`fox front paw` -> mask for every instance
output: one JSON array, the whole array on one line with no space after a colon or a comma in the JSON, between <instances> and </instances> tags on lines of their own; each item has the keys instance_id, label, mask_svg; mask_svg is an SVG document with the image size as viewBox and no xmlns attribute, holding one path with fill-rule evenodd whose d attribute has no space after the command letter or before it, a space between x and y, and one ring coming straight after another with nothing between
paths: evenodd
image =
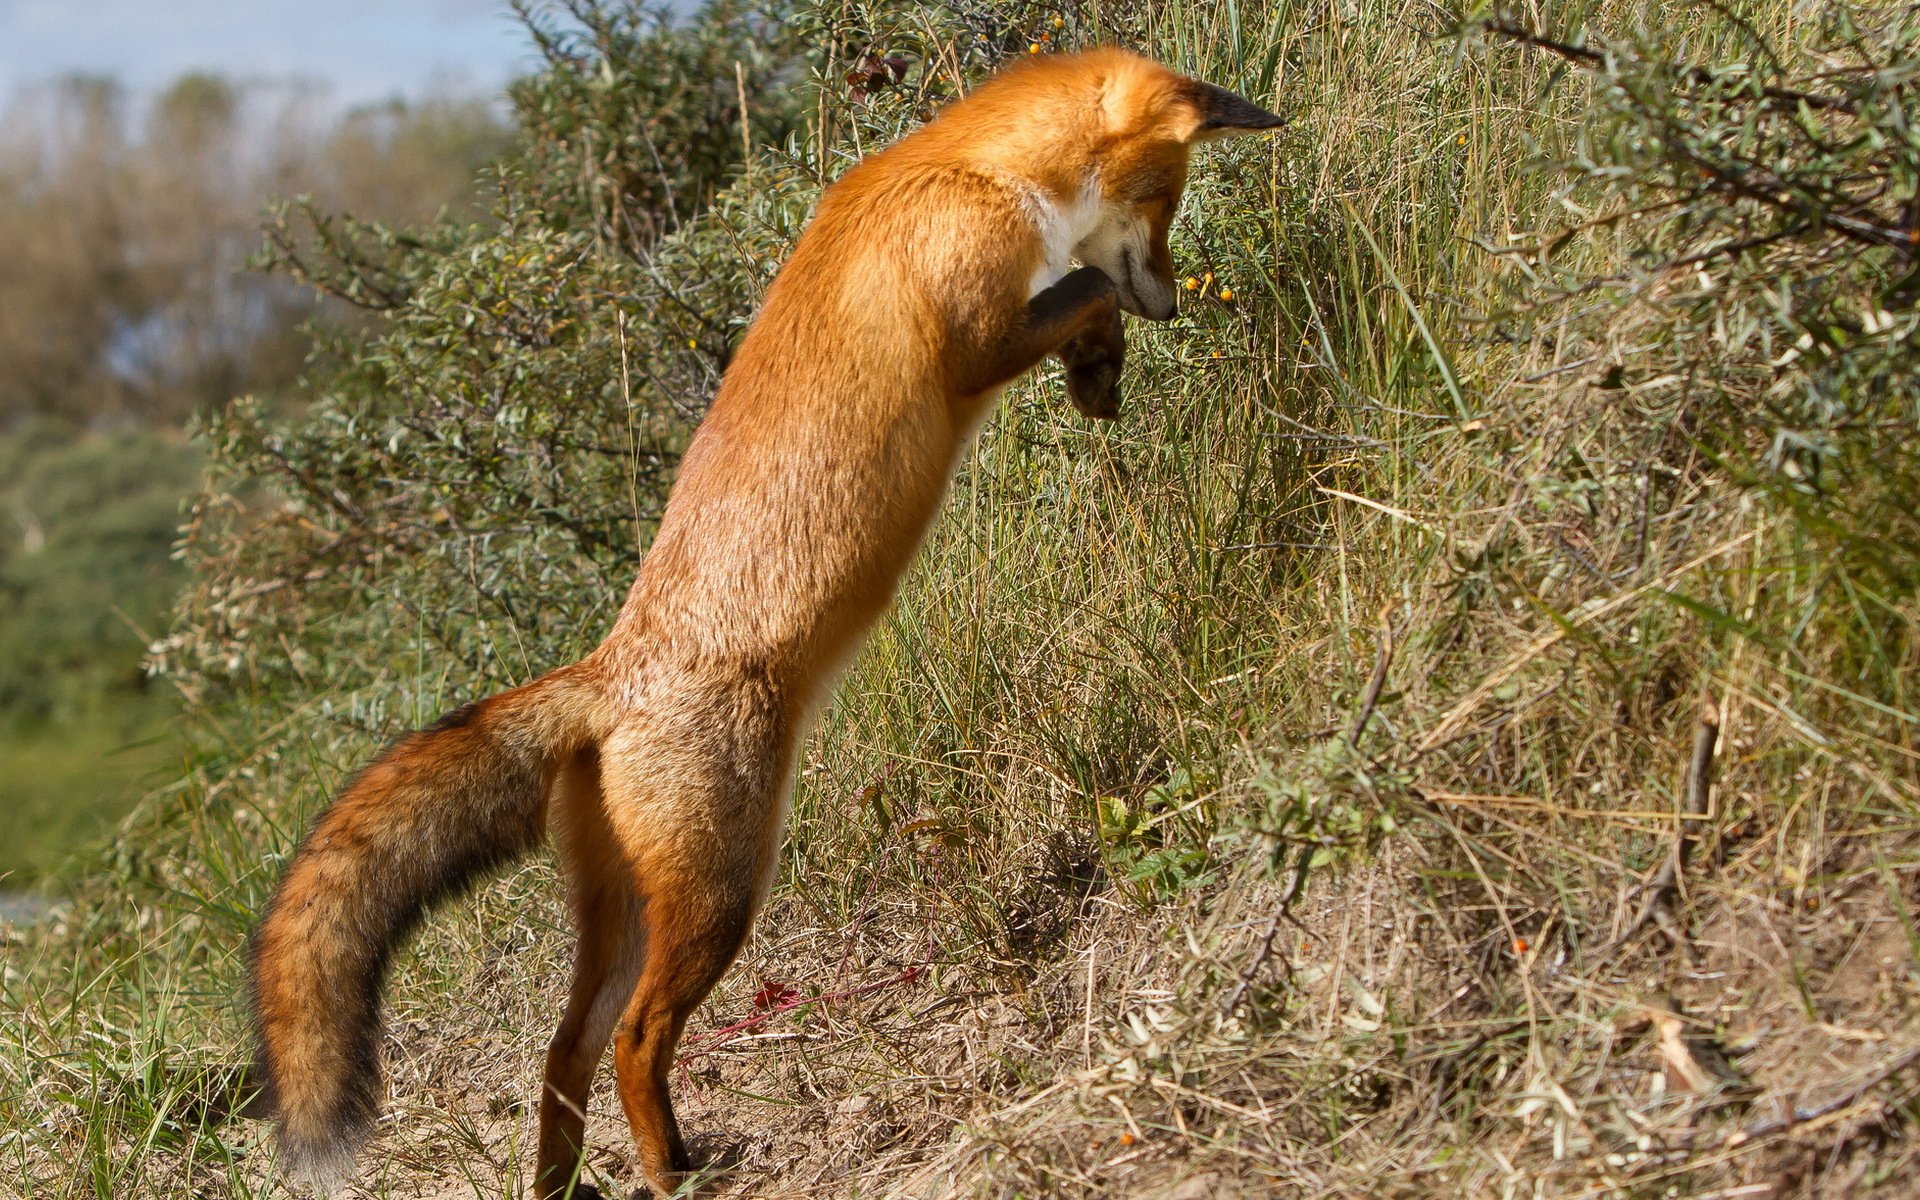
<instances>
[{"instance_id":1,"label":"fox front paw","mask_svg":"<svg viewBox=\"0 0 1920 1200\"><path fill-rule=\"evenodd\" d=\"M1120 416L1120 399L1119 382L1121 362L1104 357L1097 360L1069 364L1067 372L1067 392L1069 400L1082 415L1092 419L1113 420Z\"/></svg>"},{"instance_id":2,"label":"fox front paw","mask_svg":"<svg viewBox=\"0 0 1920 1200\"><path fill-rule=\"evenodd\" d=\"M1120 416L1119 381L1125 357L1125 340L1119 310L1115 307L1110 321L1071 340L1061 349L1059 357L1067 368L1066 379L1068 398L1079 412L1092 419L1113 420Z\"/></svg>"}]
</instances>

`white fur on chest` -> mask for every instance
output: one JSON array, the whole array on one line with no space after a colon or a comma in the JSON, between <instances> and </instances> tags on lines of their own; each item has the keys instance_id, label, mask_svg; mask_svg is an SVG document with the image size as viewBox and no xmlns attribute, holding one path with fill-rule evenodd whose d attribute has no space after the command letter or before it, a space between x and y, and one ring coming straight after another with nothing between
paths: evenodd
<instances>
[{"instance_id":1,"label":"white fur on chest","mask_svg":"<svg viewBox=\"0 0 1920 1200\"><path fill-rule=\"evenodd\" d=\"M1076 198L1068 205L1062 206L1042 189L1029 183L1022 189L1024 205L1032 216L1043 247L1044 259L1029 281L1028 292L1029 298L1051 286L1070 270L1073 249L1100 224L1101 208L1097 176L1090 176Z\"/></svg>"}]
</instances>

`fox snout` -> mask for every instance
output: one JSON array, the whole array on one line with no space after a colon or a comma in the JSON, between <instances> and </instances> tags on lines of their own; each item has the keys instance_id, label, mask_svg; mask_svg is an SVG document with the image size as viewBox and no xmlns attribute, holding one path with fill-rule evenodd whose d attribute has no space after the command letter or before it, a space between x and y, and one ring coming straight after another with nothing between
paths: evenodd
<instances>
[{"instance_id":1,"label":"fox snout","mask_svg":"<svg viewBox=\"0 0 1920 1200\"><path fill-rule=\"evenodd\" d=\"M1171 274L1163 278L1152 272L1145 272L1134 266L1123 280L1115 280L1121 309L1134 316L1157 322L1169 321L1177 315L1177 291Z\"/></svg>"},{"instance_id":2,"label":"fox snout","mask_svg":"<svg viewBox=\"0 0 1920 1200\"><path fill-rule=\"evenodd\" d=\"M1128 238L1103 239L1096 237L1081 245L1078 256L1089 265L1096 266L1113 282L1120 308L1130 315L1157 322L1169 321L1177 314L1177 294L1170 257L1164 266L1146 249Z\"/></svg>"}]
</instances>

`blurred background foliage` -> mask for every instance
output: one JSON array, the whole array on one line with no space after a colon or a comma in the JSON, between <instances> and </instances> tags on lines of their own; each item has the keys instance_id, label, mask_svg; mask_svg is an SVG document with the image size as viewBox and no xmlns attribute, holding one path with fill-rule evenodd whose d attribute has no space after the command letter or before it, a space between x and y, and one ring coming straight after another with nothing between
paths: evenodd
<instances>
[{"instance_id":1,"label":"blurred background foliage","mask_svg":"<svg viewBox=\"0 0 1920 1200\"><path fill-rule=\"evenodd\" d=\"M13 95L0 116L0 365L0 875L10 887L44 876L132 801L157 767L179 761L176 690L153 684L141 667L148 643L166 632L186 573L175 551L186 502L199 488L206 460L185 425L246 391L273 405L297 404L296 381L332 369L313 342L358 323L359 313L282 277L248 269L269 203L292 195L394 221L469 220L486 207L475 173L510 145L510 127L486 98L450 94L336 112L317 87L249 83L195 73L142 101L105 78L77 78Z\"/></svg>"}]
</instances>

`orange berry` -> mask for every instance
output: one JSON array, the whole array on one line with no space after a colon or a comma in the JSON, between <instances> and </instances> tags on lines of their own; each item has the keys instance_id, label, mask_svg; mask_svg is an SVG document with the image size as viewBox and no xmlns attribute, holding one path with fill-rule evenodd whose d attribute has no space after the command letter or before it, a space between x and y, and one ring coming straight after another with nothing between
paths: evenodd
<instances>
[{"instance_id":1,"label":"orange berry","mask_svg":"<svg viewBox=\"0 0 1920 1200\"><path fill-rule=\"evenodd\" d=\"M1137 1140L1135 1136L1130 1132L1125 1132L1120 1135L1119 1141L1124 1146L1130 1146L1135 1144Z\"/></svg>"},{"instance_id":2,"label":"orange berry","mask_svg":"<svg viewBox=\"0 0 1920 1200\"><path fill-rule=\"evenodd\" d=\"M1041 46L1036 42L1029 45L1029 53L1035 55L1039 54L1041 51Z\"/></svg>"},{"instance_id":3,"label":"orange berry","mask_svg":"<svg viewBox=\"0 0 1920 1200\"><path fill-rule=\"evenodd\" d=\"M1198 278L1190 276L1185 279L1184 285L1186 290L1191 291L1197 290L1200 286L1200 282Z\"/></svg>"},{"instance_id":4,"label":"orange berry","mask_svg":"<svg viewBox=\"0 0 1920 1200\"><path fill-rule=\"evenodd\" d=\"M1221 301L1230 302L1234 299L1234 294L1231 288L1222 287L1218 294Z\"/></svg>"},{"instance_id":5,"label":"orange berry","mask_svg":"<svg viewBox=\"0 0 1920 1200\"><path fill-rule=\"evenodd\" d=\"M1524 955L1529 950L1529 944L1525 938L1515 938L1512 944L1512 948L1515 955Z\"/></svg>"},{"instance_id":6,"label":"orange berry","mask_svg":"<svg viewBox=\"0 0 1920 1200\"><path fill-rule=\"evenodd\" d=\"M1051 25L1055 29L1059 29L1064 28L1066 21L1063 16L1056 15L1052 19Z\"/></svg>"}]
</instances>

